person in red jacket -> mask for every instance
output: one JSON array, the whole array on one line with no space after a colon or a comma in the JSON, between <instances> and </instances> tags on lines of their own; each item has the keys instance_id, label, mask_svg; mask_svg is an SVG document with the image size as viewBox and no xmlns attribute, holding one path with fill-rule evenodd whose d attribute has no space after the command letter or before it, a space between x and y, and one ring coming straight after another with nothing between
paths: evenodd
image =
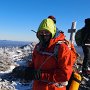
<instances>
[{"instance_id":1,"label":"person in red jacket","mask_svg":"<svg viewBox=\"0 0 90 90\"><path fill-rule=\"evenodd\" d=\"M66 86L68 85L68 82L72 73L73 69L72 71L73 67L72 69L74 63L76 59L77 58L75 49L73 45L72 44L68 45L68 40L67 42L64 35L65 34L61 32L57 37L55 37L56 31L56 26L53 21L52 19L48 18L46 19L44 19L40 24L36 35L39 40L39 42L35 47L34 52L33 50L32 62L29 63L29 66L34 68L35 72L36 70L37 72L34 77L33 90L66 90ZM57 44L59 45L58 49L57 58L55 55L55 48Z\"/></svg>"}]
</instances>

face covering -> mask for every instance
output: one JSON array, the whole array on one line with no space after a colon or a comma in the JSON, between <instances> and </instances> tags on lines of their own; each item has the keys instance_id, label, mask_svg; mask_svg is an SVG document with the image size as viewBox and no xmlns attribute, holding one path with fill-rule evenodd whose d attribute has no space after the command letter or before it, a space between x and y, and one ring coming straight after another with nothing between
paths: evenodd
<instances>
[{"instance_id":1,"label":"face covering","mask_svg":"<svg viewBox=\"0 0 90 90\"><path fill-rule=\"evenodd\" d=\"M51 37L51 33L49 36L45 35L41 35L38 37L41 44L45 49L49 44Z\"/></svg>"}]
</instances>

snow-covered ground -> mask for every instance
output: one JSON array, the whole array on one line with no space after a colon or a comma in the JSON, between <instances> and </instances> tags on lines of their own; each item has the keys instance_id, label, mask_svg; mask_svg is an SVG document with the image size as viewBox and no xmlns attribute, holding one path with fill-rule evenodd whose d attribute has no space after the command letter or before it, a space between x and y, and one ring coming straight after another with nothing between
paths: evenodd
<instances>
[{"instance_id":1,"label":"snow-covered ground","mask_svg":"<svg viewBox=\"0 0 90 90\"><path fill-rule=\"evenodd\" d=\"M17 47L13 48L15 47L11 48L0 48L0 90L32 90L32 87L33 81L30 81L26 83L17 79L12 79L12 76L11 78L10 74L15 67L20 65L21 66L27 66L27 62L31 60L32 58L32 52L34 48L35 44L29 44L29 45L21 47L22 48ZM89 89L85 88L81 88L78 90L90 90L90 87Z\"/></svg>"},{"instance_id":2,"label":"snow-covered ground","mask_svg":"<svg viewBox=\"0 0 90 90\"><path fill-rule=\"evenodd\" d=\"M13 81L12 79L12 81L8 79L11 79L9 73L12 72L12 71L15 67L20 65L21 66L26 66L29 59L30 61L32 57L32 53L34 46L35 45L31 44L20 48L17 47L13 48L15 47L11 48L0 48L0 90L32 90L32 85L33 81L32 81L25 83L18 80ZM7 77L3 79L2 77Z\"/></svg>"}]
</instances>

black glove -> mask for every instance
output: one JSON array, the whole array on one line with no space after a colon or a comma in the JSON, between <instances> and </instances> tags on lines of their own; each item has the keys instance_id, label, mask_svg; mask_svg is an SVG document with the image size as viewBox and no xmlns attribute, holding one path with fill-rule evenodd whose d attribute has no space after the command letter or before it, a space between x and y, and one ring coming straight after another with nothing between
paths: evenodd
<instances>
[{"instance_id":1,"label":"black glove","mask_svg":"<svg viewBox=\"0 0 90 90\"><path fill-rule=\"evenodd\" d=\"M40 80L41 78L41 70L36 70L32 68L28 67L27 66L26 72L25 70L27 79L34 80Z\"/></svg>"}]
</instances>

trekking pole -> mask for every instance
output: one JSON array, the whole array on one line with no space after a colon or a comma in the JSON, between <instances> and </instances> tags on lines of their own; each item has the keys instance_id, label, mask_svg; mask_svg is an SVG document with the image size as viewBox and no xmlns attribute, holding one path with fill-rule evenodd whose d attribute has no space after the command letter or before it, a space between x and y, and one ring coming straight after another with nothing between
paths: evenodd
<instances>
[{"instance_id":1,"label":"trekking pole","mask_svg":"<svg viewBox=\"0 0 90 90\"><path fill-rule=\"evenodd\" d=\"M76 22L75 21L73 22L72 23L71 29L68 29L68 33L70 33L70 40L73 45L74 43L74 34L76 31Z\"/></svg>"}]
</instances>

